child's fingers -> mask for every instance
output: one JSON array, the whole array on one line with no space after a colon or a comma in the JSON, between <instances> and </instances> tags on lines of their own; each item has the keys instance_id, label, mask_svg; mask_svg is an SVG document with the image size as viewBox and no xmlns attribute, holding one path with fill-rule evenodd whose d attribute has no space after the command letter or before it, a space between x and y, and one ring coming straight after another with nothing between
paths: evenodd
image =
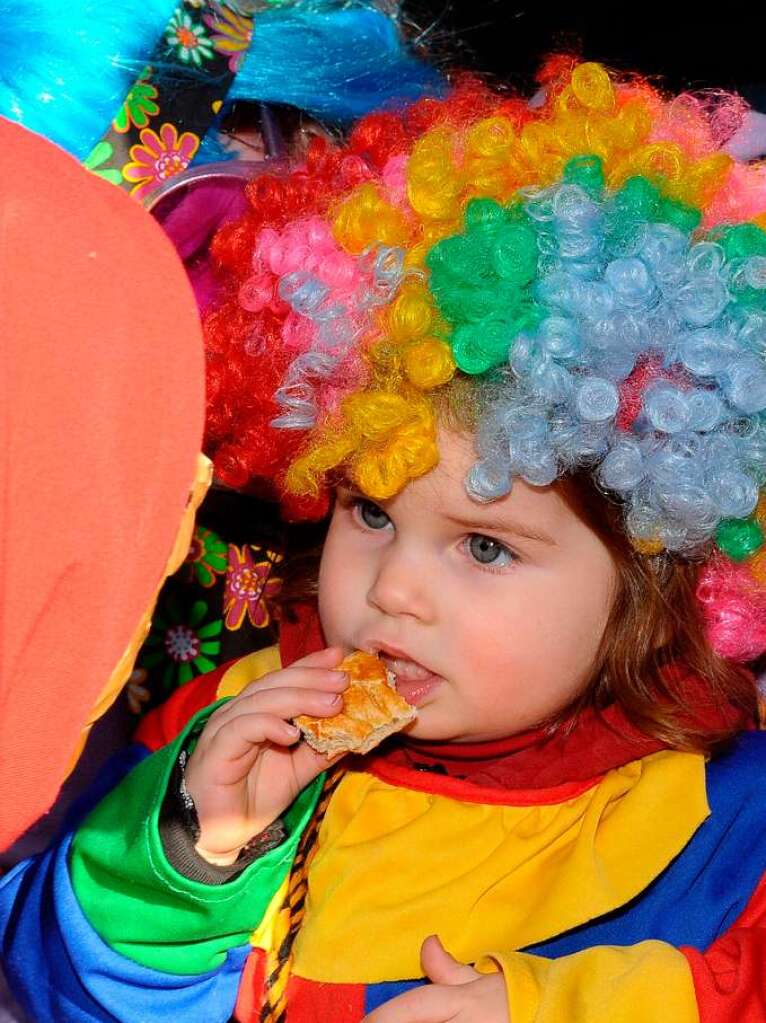
<instances>
[{"instance_id":1,"label":"child's fingers","mask_svg":"<svg viewBox=\"0 0 766 1023\"><path fill-rule=\"evenodd\" d=\"M455 1019L461 1007L460 1003L453 993L454 989L433 985L428 985L412 989L384 1004L363 1019L362 1023L446 1023Z\"/></svg>"},{"instance_id":2,"label":"child's fingers","mask_svg":"<svg viewBox=\"0 0 766 1023\"><path fill-rule=\"evenodd\" d=\"M214 716L225 717L237 712L243 705L257 703L261 694L270 691L290 687L320 689L333 692L342 692L349 686L349 675L332 668L303 666L289 668L266 676L262 679L249 685L241 694L220 708Z\"/></svg>"},{"instance_id":3,"label":"child's fingers","mask_svg":"<svg viewBox=\"0 0 766 1023\"><path fill-rule=\"evenodd\" d=\"M293 662L289 667L334 667L338 665L344 657L344 652L342 647L338 646L331 646L315 652Z\"/></svg>"},{"instance_id":4,"label":"child's fingers","mask_svg":"<svg viewBox=\"0 0 766 1023\"><path fill-rule=\"evenodd\" d=\"M199 744L206 750L225 757L240 756L241 736L253 730L252 721L263 716L274 716L286 721L303 714L319 717L329 717L340 712L342 705L342 694L296 688L280 688L267 691L259 695L258 699L241 704L237 712L217 719L211 718ZM240 752L235 753L230 752L235 746ZM262 741L255 738L252 742Z\"/></svg>"},{"instance_id":5,"label":"child's fingers","mask_svg":"<svg viewBox=\"0 0 766 1023\"><path fill-rule=\"evenodd\" d=\"M328 647L298 660L286 667L270 673L250 683L242 692L241 697L262 689L284 684L281 680L286 677L292 679L303 677L304 669L320 670L330 672L340 664L344 655L342 647Z\"/></svg>"},{"instance_id":6,"label":"child's fingers","mask_svg":"<svg viewBox=\"0 0 766 1023\"><path fill-rule=\"evenodd\" d=\"M281 687L265 691L252 699L243 703L240 714L231 716L233 721L237 716L261 713L275 714L286 719L303 714L314 716L330 716L339 712L343 704L343 697L341 691L329 691L317 688Z\"/></svg>"},{"instance_id":7,"label":"child's fingers","mask_svg":"<svg viewBox=\"0 0 766 1023\"><path fill-rule=\"evenodd\" d=\"M243 753L249 752L253 747L268 742L281 746L291 746L300 738L300 730L280 716L267 714L244 715L234 723L229 740L240 742Z\"/></svg>"},{"instance_id":8,"label":"child's fingers","mask_svg":"<svg viewBox=\"0 0 766 1023\"><path fill-rule=\"evenodd\" d=\"M342 702L331 703L330 698L341 694L348 688L349 680L347 674L321 669L298 669L297 671L280 673L280 684L263 685L246 692L222 706L212 714L205 729L210 734L214 733L227 722L242 714L265 712L282 712L273 710L280 702L280 694L326 694L328 705L337 707L333 713L338 712ZM302 713L315 714L313 704L285 714L286 718Z\"/></svg>"},{"instance_id":9,"label":"child's fingers","mask_svg":"<svg viewBox=\"0 0 766 1023\"><path fill-rule=\"evenodd\" d=\"M459 962L445 949L437 935L430 935L424 942L421 948L421 964L425 974L434 984L457 985L468 983L477 979L481 976L472 966Z\"/></svg>"},{"instance_id":10,"label":"child's fingers","mask_svg":"<svg viewBox=\"0 0 766 1023\"><path fill-rule=\"evenodd\" d=\"M328 758L327 756L312 749L304 740L295 749L292 754L294 771L300 788L304 788L320 774L330 768L347 754L345 753Z\"/></svg>"},{"instance_id":11,"label":"child's fingers","mask_svg":"<svg viewBox=\"0 0 766 1023\"><path fill-rule=\"evenodd\" d=\"M267 676L259 682L251 685L237 699L238 703L256 696L262 692L287 686L299 686L334 689L339 691L348 687L350 675L337 669L318 666L295 666Z\"/></svg>"},{"instance_id":12,"label":"child's fingers","mask_svg":"<svg viewBox=\"0 0 766 1023\"><path fill-rule=\"evenodd\" d=\"M191 793L197 782L201 784L228 785L241 780L251 765L245 758L255 758L265 742L284 747L292 745L299 739L300 733L298 729L280 716L265 714L241 715L229 724L226 729L222 730L202 749L200 743L190 759L186 774L187 787Z\"/></svg>"}]
</instances>

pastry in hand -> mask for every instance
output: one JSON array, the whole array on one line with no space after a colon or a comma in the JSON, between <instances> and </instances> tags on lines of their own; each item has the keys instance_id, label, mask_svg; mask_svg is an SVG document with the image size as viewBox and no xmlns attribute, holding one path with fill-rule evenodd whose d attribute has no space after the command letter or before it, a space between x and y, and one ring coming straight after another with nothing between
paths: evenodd
<instances>
[{"instance_id":1,"label":"pastry in hand","mask_svg":"<svg viewBox=\"0 0 766 1023\"><path fill-rule=\"evenodd\" d=\"M416 717L416 710L399 695L394 686L394 677L379 658L369 653L356 651L344 659L337 669L348 672L351 682L342 696L344 706L341 712L331 717L319 718L302 715L294 720L311 747L329 757L348 752L367 753L390 735L400 730Z\"/></svg>"}]
</instances>

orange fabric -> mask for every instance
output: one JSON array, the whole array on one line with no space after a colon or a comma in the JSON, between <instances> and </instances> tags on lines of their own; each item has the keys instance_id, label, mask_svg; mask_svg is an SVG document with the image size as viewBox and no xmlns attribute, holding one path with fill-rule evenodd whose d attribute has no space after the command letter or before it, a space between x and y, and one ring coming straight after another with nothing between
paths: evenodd
<instances>
[{"instance_id":1,"label":"orange fabric","mask_svg":"<svg viewBox=\"0 0 766 1023\"><path fill-rule=\"evenodd\" d=\"M193 484L204 419L203 345L195 301L178 256L151 217L123 192L88 172L58 147L10 122L0 120L0 453L0 793L0 849L6 846L52 805L90 710L127 647L160 583Z\"/></svg>"}]
</instances>

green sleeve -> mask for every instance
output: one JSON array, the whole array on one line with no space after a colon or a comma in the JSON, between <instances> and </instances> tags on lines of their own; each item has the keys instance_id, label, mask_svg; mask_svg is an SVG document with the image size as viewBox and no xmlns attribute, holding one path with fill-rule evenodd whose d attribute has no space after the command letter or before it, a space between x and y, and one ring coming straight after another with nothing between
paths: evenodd
<instances>
[{"instance_id":1,"label":"green sleeve","mask_svg":"<svg viewBox=\"0 0 766 1023\"><path fill-rule=\"evenodd\" d=\"M113 949L136 962L168 973L197 975L221 966L229 949L246 943L290 869L301 834L314 810L324 780L322 775L301 793L283 817L288 837L284 843L260 857L234 880L215 887L185 878L170 865L163 851L157 822L172 768L189 731L199 727L215 708L216 704L197 715L176 742L157 751L140 764L89 814L73 839L69 870L76 896L90 924Z\"/></svg>"}]
</instances>

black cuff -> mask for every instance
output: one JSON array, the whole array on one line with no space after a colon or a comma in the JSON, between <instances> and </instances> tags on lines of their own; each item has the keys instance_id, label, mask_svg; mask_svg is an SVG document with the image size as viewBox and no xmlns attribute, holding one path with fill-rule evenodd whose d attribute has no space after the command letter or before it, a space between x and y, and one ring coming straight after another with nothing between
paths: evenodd
<instances>
[{"instance_id":1,"label":"black cuff","mask_svg":"<svg viewBox=\"0 0 766 1023\"><path fill-rule=\"evenodd\" d=\"M219 885L235 879L256 860L285 841L286 833L282 819L277 819L243 847L235 861L229 865L218 865L210 863L195 850L200 831L195 805L185 786L184 773L189 753L184 747L177 758L159 816L159 832L166 858L173 868L188 879L210 885Z\"/></svg>"}]
</instances>

